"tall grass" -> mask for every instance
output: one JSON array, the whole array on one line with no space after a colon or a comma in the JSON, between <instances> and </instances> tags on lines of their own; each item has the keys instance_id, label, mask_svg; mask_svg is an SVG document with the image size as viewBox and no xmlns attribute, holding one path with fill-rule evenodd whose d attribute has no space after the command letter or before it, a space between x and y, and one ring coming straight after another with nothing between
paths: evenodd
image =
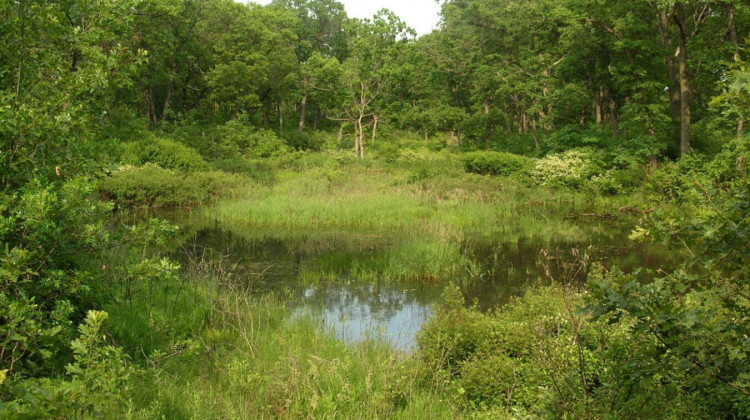
<instances>
[{"instance_id":1,"label":"tall grass","mask_svg":"<svg viewBox=\"0 0 750 420\"><path fill-rule=\"evenodd\" d=\"M239 286L221 258L206 256L189 262L172 284L160 280L152 285L141 283L134 285L129 299L120 293L120 300L107 308L113 321L112 337L135 357L133 361L140 365L128 413L119 413L120 416L138 419L164 418L175 419L287 418L456 418L456 406L437 388L424 386L422 366L417 359L396 352L377 337L351 346L341 342L314 315L308 314L291 318L282 298L271 295L260 297L250 288Z\"/></svg>"}]
</instances>

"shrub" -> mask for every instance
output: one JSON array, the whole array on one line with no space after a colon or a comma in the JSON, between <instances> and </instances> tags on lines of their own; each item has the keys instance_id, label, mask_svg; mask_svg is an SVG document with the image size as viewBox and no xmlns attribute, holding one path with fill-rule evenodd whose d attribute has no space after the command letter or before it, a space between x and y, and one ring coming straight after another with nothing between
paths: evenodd
<instances>
[{"instance_id":1,"label":"shrub","mask_svg":"<svg viewBox=\"0 0 750 420\"><path fill-rule=\"evenodd\" d=\"M247 124L242 117L240 119L228 121L218 131L220 152L224 157L241 156L254 159L265 158L283 153L288 150L281 140L277 137L275 133L269 130L256 129Z\"/></svg>"},{"instance_id":2,"label":"shrub","mask_svg":"<svg viewBox=\"0 0 750 420\"><path fill-rule=\"evenodd\" d=\"M225 190L227 185L235 185L239 182L236 177L219 172L202 172L182 173L159 167L153 164L147 164L141 167L124 166L110 176L101 180L99 184L99 190L107 197L120 204L127 205L159 207L170 207L204 203L216 197Z\"/></svg>"},{"instance_id":3,"label":"shrub","mask_svg":"<svg viewBox=\"0 0 750 420\"><path fill-rule=\"evenodd\" d=\"M576 149L562 153L549 155L537 161L532 173L532 177L536 183L543 186L558 187L578 188L584 185L585 181L592 176L601 172L601 168L596 159L593 152L583 149Z\"/></svg>"},{"instance_id":4,"label":"shrub","mask_svg":"<svg viewBox=\"0 0 750 420\"><path fill-rule=\"evenodd\" d=\"M530 173L534 166L532 159L521 156L503 152L482 151L468 153L462 157L466 171L486 175L498 175L502 176L523 175Z\"/></svg>"},{"instance_id":5,"label":"shrub","mask_svg":"<svg viewBox=\"0 0 750 420\"><path fill-rule=\"evenodd\" d=\"M123 161L128 164L139 166L151 163L167 169L187 171L204 169L207 165L198 152L187 146L171 140L154 136L148 138L134 143L129 143L126 147Z\"/></svg>"}]
</instances>

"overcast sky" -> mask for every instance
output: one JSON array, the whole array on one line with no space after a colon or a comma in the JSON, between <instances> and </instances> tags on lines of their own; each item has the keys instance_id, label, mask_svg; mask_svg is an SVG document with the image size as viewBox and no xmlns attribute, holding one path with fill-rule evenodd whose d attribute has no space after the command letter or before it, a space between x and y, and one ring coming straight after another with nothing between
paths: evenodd
<instances>
[{"instance_id":1,"label":"overcast sky","mask_svg":"<svg viewBox=\"0 0 750 420\"><path fill-rule=\"evenodd\" d=\"M348 16L359 18L371 18L380 9L386 8L392 11L409 26L415 29L420 36L429 33L436 28L439 20L438 14L441 9L435 0L338 0L345 6ZM261 4L269 4L272 0L245 0L245 2L249 2L253 1Z\"/></svg>"}]
</instances>

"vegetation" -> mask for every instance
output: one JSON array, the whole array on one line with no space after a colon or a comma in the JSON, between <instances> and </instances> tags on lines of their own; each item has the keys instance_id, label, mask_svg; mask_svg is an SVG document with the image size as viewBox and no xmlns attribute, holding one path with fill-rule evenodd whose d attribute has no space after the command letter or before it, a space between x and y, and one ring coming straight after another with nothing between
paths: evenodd
<instances>
[{"instance_id":1,"label":"vegetation","mask_svg":"<svg viewBox=\"0 0 750 420\"><path fill-rule=\"evenodd\" d=\"M743 38L750 29L750 6L734 1L442 0L441 28L420 37L388 9L368 19L351 19L336 0L275 0L266 6L222 0L18 1L0 3L0 41L7 47L0 57L0 418L659 418L750 419L750 183L745 122L750 114L750 67ZM397 287L404 302L413 291L436 287L445 290L411 348L399 348L375 331L352 343L333 331L325 314L301 310L297 303L332 285L355 285L347 299L392 312L384 291ZM291 263L265 266L191 243L208 224L245 248L281 248ZM645 258L634 267L616 267L613 247L597 250L594 243L615 242L624 229L633 241L660 244L672 254L656 268ZM504 297L472 302L465 297L504 270L509 284L518 267L502 258L511 248L532 248L520 293L509 285ZM269 269L289 278L272 285L266 276ZM168 211L186 209L189 222Z\"/></svg>"}]
</instances>

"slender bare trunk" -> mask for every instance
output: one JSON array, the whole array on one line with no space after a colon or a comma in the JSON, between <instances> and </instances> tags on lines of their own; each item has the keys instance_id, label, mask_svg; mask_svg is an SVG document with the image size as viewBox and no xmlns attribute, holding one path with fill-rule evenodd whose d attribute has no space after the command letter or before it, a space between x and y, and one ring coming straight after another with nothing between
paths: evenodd
<instances>
[{"instance_id":1,"label":"slender bare trunk","mask_svg":"<svg viewBox=\"0 0 750 420\"><path fill-rule=\"evenodd\" d=\"M489 102L485 99L484 104L484 114L486 119L485 132L484 136L485 140L485 147L488 151L490 148L490 138L489 117L491 109ZM425 129L425 141L427 141L427 132Z\"/></svg>"},{"instance_id":2,"label":"slender bare trunk","mask_svg":"<svg viewBox=\"0 0 750 420\"><path fill-rule=\"evenodd\" d=\"M669 18L666 10L661 9L657 13L657 18L658 26L663 47L668 53L665 58L668 70L670 101L671 114L674 125L673 141L676 148L680 149L681 136L680 129L681 111L680 106L681 100L680 85L675 57L672 53L674 50L673 43L669 31Z\"/></svg>"},{"instance_id":3,"label":"slender bare trunk","mask_svg":"<svg viewBox=\"0 0 750 420\"><path fill-rule=\"evenodd\" d=\"M679 47L677 53L677 59L679 66L680 104L680 148L681 156L685 156L689 153L690 143L690 130L691 116L690 99L691 95L687 64L687 37L685 25L686 19L683 6L678 3L675 10L676 10L674 19L677 24L679 34L678 39Z\"/></svg>"},{"instance_id":4,"label":"slender bare trunk","mask_svg":"<svg viewBox=\"0 0 750 420\"><path fill-rule=\"evenodd\" d=\"M599 91L595 96L594 101L594 112L597 125L601 125L603 120L603 115L602 102L604 98L604 89L602 86Z\"/></svg>"},{"instance_id":5,"label":"slender bare trunk","mask_svg":"<svg viewBox=\"0 0 750 420\"><path fill-rule=\"evenodd\" d=\"M283 136L284 132L283 117L283 100L280 96L278 99L278 105L279 125L279 130L280 136Z\"/></svg>"},{"instance_id":6,"label":"slender bare trunk","mask_svg":"<svg viewBox=\"0 0 750 420\"><path fill-rule=\"evenodd\" d=\"M18 16L20 28L20 44L18 50L18 58L15 90L16 102L20 102L20 96L23 66L23 61L25 53L25 18L24 20L25 9L23 6L27 3L23 1L18 6Z\"/></svg>"},{"instance_id":7,"label":"slender bare trunk","mask_svg":"<svg viewBox=\"0 0 750 420\"><path fill-rule=\"evenodd\" d=\"M619 125L617 113L617 105L614 99L610 97L609 106L609 115L611 127L612 129L613 137L617 137L619 134Z\"/></svg>"},{"instance_id":8,"label":"slender bare trunk","mask_svg":"<svg viewBox=\"0 0 750 420\"><path fill-rule=\"evenodd\" d=\"M373 127L372 134L372 144L374 144L376 139L376 134L378 126L379 121L379 117L376 113L376 115L374 115Z\"/></svg>"},{"instance_id":9,"label":"slender bare trunk","mask_svg":"<svg viewBox=\"0 0 750 420\"><path fill-rule=\"evenodd\" d=\"M540 149L540 146L537 133L537 125L536 121L532 119L531 124L533 132L533 135L535 143L535 149L538 150Z\"/></svg>"},{"instance_id":10,"label":"slender bare trunk","mask_svg":"<svg viewBox=\"0 0 750 420\"><path fill-rule=\"evenodd\" d=\"M727 20L730 37L732 43L735 51L735 55L739 53L739 47L738 36L736 26L734 22L735 16L735 10L733 4L727 4ZM737 138L738 142L741 139L742 133L744 130L744 120L740 119L737 124Z\"/></svg>"},{"instance_id":11,"label":"slender bare trunk","mask_svg":"<svg viewBox=\"0 0 750 420\"><path fill-rule=\"evenodd\" d=\"M155 102L154 98L153 89L148 85L144 90L144 98L149 121L152 127L157 125L157 120L155 108Z\"/></svg>"},{"instance_id":12,"label":"slender bare trunk","mask_svg":"<svg viewBox=\"0 0 750 420\"><path fill-rule=\"evenodd\" d=\"M345 123L341 123L337 138L337 140L339 143L341 142L343 138L343 134Z\"/></svg>"},{"instance_id":13,"label":"slender bare trunk","mask_svg":"<svg viewBox=\"0 0 750 420\"><path fill-rule=\"evenodd\" d=\"M169 82L166 94L160 121L160 124L164 125L163 124L167 117L168 111L170 107L171 102L171 98L173 94L174 87L174 83L176 76L177 72L176 65L176 57L173 57L172 63L172 67L169 79Z\"/></svg>"},{"instance_id":14,"label":"slender bare trunk","mask_svg":"<svg viewBox=\"0 0 750 420\"><path fill-rule=\"evenodd\" d=\"M302 98L300 105L300 120L298 126L298 130L300 133L304 132L305 128L306 119L306 115L307 99L309 98L305 94Z\"/></svg>"}]
</instances>

